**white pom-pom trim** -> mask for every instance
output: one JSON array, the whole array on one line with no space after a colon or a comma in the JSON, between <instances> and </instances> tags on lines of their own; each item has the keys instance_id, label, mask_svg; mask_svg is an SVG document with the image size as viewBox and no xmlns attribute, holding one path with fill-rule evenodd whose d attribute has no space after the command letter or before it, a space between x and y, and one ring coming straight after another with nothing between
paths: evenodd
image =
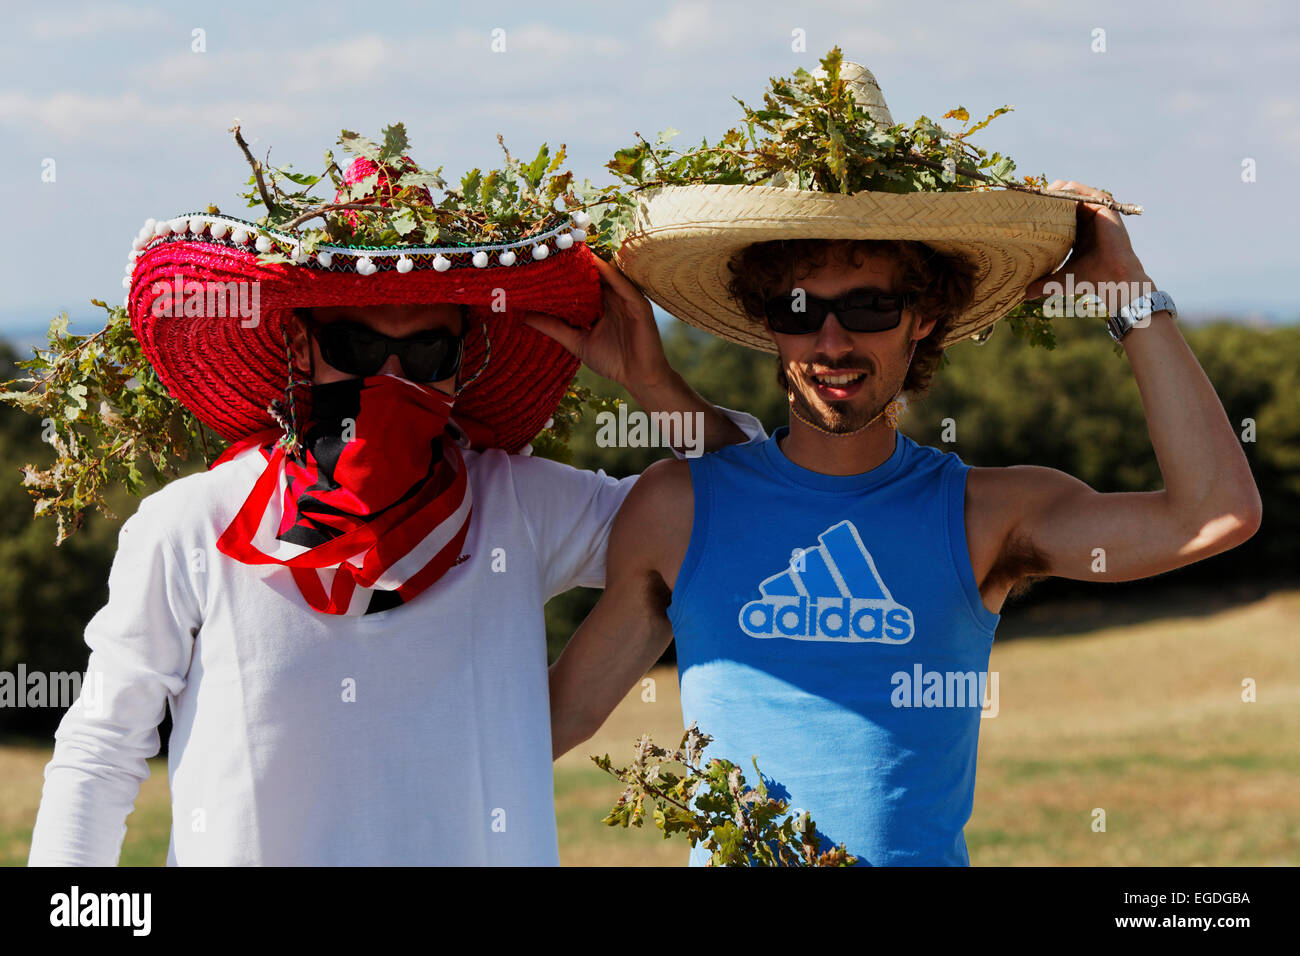
<instances>
[{"instance_id":1,"label":"white pom-pom trim","mask_svg":"<svg viewBox=\"0 0 1300 956\"><path fill-rule=\"evenodd\" d=\"M241 228L237 228L231 233L230 240L239 246L247 242L250 234L245 230Z\"/></svg>"},{"instance_id":2,"label":"white pom-pom trim","mask_svg":"<svg viewBox=\"0 0 1300 956\"><path fill-rule=\"evenodd\" d=\"M488 266L489 262L488 254L484 251L480 250L474 254L471 261L474 267L479 268L484 268Z\"/></svg>"},{"instance_id":3,"label":"white pom-pom trim","mask_svg":"<svg viewBox=\"0 0 1300 956\"><path fill-rule=\"evenodd\" d=\"M255 239L255 248L260 253L266 253L270 251L272 247L272 241L268 236L260 235Z\"/></svg>"},{"instance_id":4,"label":"white pom-pom trim","mask_svg":"<svg viewBox=\"0 0 1300 956\"><path fill-rule=\"evenodd\" d=\"M154 227L154 235L157 237L161 237L169 235L172 231L170 223L165 221L158 221Z\"/></svg>"},{"instance_id":5,"label":"white pom-pom trim","mask_svg":"<svg viewBox=\"0 0 1300 956\"><path fill-rule=\"evenodd\" d=\"M191 233L200 234L204 231L205 221L196 217L188 219L188 228Z\"/></svg>"},{"instance_id":6,"label":"white pom-pom trim","mask_svg":"<svg viewBox=\"0 0 1300 956\"><path fill-rule=\"evenodd\" d=\"M499 255L498 260L501 266L512 266L516 260L516 254L511 250L506 250Z\"/></svg>"},{"instance_id":7,"label":"white pom-pom trim","mask_svg":"<svg viewBox=\"0 0 1300 956\"><path fill-rule=\"evenodd\" d=\"M562 233L556 239L556 245L562 250L570 248L573 243L573 236L569 233Z\"/></svg>"},{"instance_id":8,"label":"white pom-pom trim","mask_svg":"<svg viewBox=\"0 0 1300 956\"><path fill-rule=\"evenodd\" d=\"M451 268L451 261L439 253L433 260L433 266L436 271L444 272Z\"/></svg>"},{"instance_id":9,"label":"white pom-pom trim","mask_svg":"<svg viewBox=\"0 0 1300 956\"><path fill-rule=\"evenodd\" d=\"M374 273L377 269L372 260L368 257L360 257L356 263L356 271L362 275L369 275Z\"/></svg>"},{"instance_id":10,"label":"white pom-pom trim","mask_svg":"<svg viewBox=\"0 0 1300 956\"><path fill-rule=\"evenodd\" d=\"M574 213L571 218L575 226L580 229L584 229L591 223L590 215L586 212L581 210Z\"/></svg>"},{"instance_id":11,"label":"white pom-pom trim","mask_svg":"<svg viewBox=\"0 0 1300 956\"><path fill-rule=\"evenodd\" d=\"M396 270L400 273L409 273L412 269L414 265L413 260L404 255L398 258L396 265Z\"/></svg>"},{"instance_id":12,"label":"white pom-pom trim","mask_svg":"<svg viewBox=\"0 0 1300 956\"><path fill-rule=\"evenodd\" d=\"M319 265L325 268L331 267L332 259L332 254L326 251L316 253L316 258Z\"/></svg>"},{"instance_id":13,"label":"white pom-pom trim","mask_svg":"<svg viewBox=\"0 0 1300 956\"><path fill-rule=\"evenodd\" d=\"M215 222L210 225L209 232L212 237L219 239L225 237L229 230L228 226L222 222Z\"/></svg>"},{"instance_id":14,"label":"white pom-pom trim","mask_svg":"<svg viewBox=\"0 0 1300 956\"><path fill-rule=\"evenodd\" d=\"M544 260L549 254L549 247L544 244L533 245L532 251L532 255L535 260Z\"/></svg>"},{"instance_id":15,"label":"white pom-pom trim","mask_svg":"<svg viewBox=\"0 0 1300 956\"><path fill-rule=\"evenodd\" d=\"M584 242L587 236L586 230L581 229L573 229L570 234L576 242Z\"/></svg>"}]
</instances>

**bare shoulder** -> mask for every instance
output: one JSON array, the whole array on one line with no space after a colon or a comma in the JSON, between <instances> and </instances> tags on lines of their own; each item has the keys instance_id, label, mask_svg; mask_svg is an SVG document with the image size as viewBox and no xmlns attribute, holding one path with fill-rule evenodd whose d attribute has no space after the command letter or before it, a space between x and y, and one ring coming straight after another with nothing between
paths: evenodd
<instances>
[{"instance_id":1,"label":"bare shoulder","mask_svg":"<svg viewBox=\"0 0 1300 956\"><path fill-rule=\"evenodd\" d=\"M668 459L655 462L644 471L624 501L611 531L609 561L627 562L659 573L669 588L673 585L690 541L694 512L693 489L689 463L684 460Z\"/></svg>"},{"instance_id":2,"label":"bare shoulder","mask_svg":"<svg viewBox=\"0 0 1300 956\"><path fill-rule=\"evenodd\" d=\"M1060 470L1036 465L1016 465L1004 467L972 467L969 472L966 489L968 509L973 508L1005 524L1009 530L1059 497L1092 490L1084 482Z\"/></svg>"},{"instance_id":3,"label":"bare shoulder","mask_svg":"<svg viewBox=\"0 0 1300 956\"><path fill-rule=\"evenodd\" d=\"M968 472L965 495L965 530L972 569L987 609L998 614L1007 597L1024 593L1032 582L1050 574L1050 561L1034 541L1029 529L1032 517L1060 496L1089 490L1086 484L1059 470L1034 465L1019 465L1004 467L971 467Z\"/></svg>"}]
</instances>

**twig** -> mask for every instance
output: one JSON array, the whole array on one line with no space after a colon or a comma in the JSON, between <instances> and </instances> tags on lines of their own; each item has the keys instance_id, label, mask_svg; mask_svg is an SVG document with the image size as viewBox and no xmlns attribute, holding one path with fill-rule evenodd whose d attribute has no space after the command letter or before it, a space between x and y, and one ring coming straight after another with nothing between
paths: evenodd
<instances>
[{"instance_id":1,"label":"twig","mask_svg":"<svg viewBox=\"0 0 1300 956\"><path fill-rule=\"evenodd\" d=\"M341 210L352 210L382 212L394 212L392 207L379 206L363 203L328 203L305 211L286 224L277 228L286 231L293 232L300 224L329 212Z\"/></svg>"},{"instance_id":2,"label":"twig","mask_svg":"<svg viewBox=\"0 0 1300 956\"><path fill-rule=\"evenodd\" d=\"M1111 199L1090 197L1067 191L1042 189L1015 182L1000 182L995 185L1020 191L1056 198L1087 202L1109 208L1126 215L1141 215L1144 207L1136 204L1120 203ZM938 171L949 171L942 164L924 158L915 153L910 153L904 158L919 165ZM981 172L965 167L954 168L953 172L986 182L994 182L991 178Z\"/></svg>"},{"instance_id":3,"label":"twig","mask_svg":"<svg viewBox=\"0 0 1300 956\"><path fill-rule=\"evenodd\" d=\"M276 206L269 194L263 178L261 165L251 153L248 145L242 136L239 124L235 124L229 131L233 133L236 141L250 164L254 172L257 186L269 213L274 213Z\"/></svg>"},{"instance_id":4,"label":"twig","mask_svg":"<svg viewBox=\"0 0 1300 956\"><path fill-rule=\"evenodd\" d=\"M63 359L70 359L92 342L104 335L110 330L107 326L89 336L70 351L64 354ZM52 369L45 377L38 379L27 379L33 383L25 392L32 392L40 385L46 383L56 376L60 369L57 367ZM18 382L25 379L15 379L10 382L0 383L6 385ZM39 353L40 349L33 347L33 353Z\"/></svg>"},{"instance_id":5,"label":"twig","mask_svg":"<svg viewBox=\"0 0 1300 956\"><path fill-rule=\"evenodd\" d=\"M664 169L655 150L638 131L634 131L634 135L647 147L647 150L656 168L660 175L664 175Z\"/></svg>"},{"instance_id":6,"label":"twig","mask_svg":"<svg viewBox=\"0 0 1300 956\"><path fill-rule=\"evenodd\" d=\"M628 771L637 779L649 794L675 806L695 817L697 812L691 808L670 797L664 792L654 787L643 775Z\"/></svg>"}]
</instances>

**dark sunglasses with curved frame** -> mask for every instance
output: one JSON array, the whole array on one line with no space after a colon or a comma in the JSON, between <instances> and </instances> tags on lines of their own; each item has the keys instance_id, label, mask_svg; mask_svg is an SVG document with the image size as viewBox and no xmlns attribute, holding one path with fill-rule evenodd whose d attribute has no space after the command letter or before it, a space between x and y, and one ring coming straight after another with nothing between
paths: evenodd
<instances>
[{"instance_id":1,"label":"dark sunglasses with curved frame","mask_svg":"<svg viewBox=\"0 0 1300 956\"><path fill-rule=\"evenodd\" d=\"M310 332L318 342L322 358L332 367L347 374L365 377L377 374L390 355L398 355L404 377L415 382L434 382L449 379L458 373L463 356L464 335L440 329L423 331L401 338L389 337L359 323L344 321L321 323L300 312ZM467 327L468 321L467 308L461 305L461 312Z\"/></svg>"},{"instance_id":2,"label":"dark sunglasses with curved frame","mask_svg":"<svg viewBox=\"0 0 1300 956\"><path fill-rule=\"evenodd\" d=\"M772 331L781 334L797 335L814 333L820 330L828 314L833 312L843 327L850 332L874 332L894 329L900 324L903 310L916 302L916 293L886 293L868 289L857 289L835 299L825 299L796 291L771 298L764 303L764 311Z\"/></svg>"}]
</instances>

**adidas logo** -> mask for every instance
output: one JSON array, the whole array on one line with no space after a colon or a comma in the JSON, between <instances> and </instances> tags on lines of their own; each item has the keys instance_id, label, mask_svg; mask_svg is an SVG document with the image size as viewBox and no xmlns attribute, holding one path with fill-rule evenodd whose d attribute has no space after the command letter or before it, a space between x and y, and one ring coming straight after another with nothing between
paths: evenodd
<instances>
[{"instance_id":1,"label":"adidas logo","mask_svg":"<svg viewBox=\"0 0 1300 956\"><path fill-rule=\"evenodd\" d=\"M911 610L892 599L854 525L846 520L832 526L818 536L819 546L795 552L789 568L759 583L761 597L742 606L738 625L750 637L820 641L906 643L914 636L914 620Z\"/></svg>"}]
</instances>

